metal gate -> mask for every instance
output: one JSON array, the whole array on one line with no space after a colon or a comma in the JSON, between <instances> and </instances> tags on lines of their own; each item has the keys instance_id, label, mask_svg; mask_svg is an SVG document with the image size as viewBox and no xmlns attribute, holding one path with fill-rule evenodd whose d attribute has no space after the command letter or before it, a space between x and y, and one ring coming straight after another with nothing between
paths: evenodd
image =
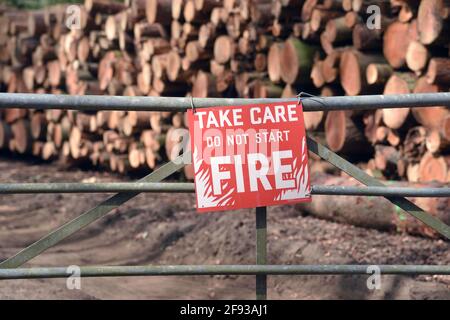
<instances>
[{"instance_id":1,"label":"metal gate","mask_svg":"<svg viewBox=\"0 0 450 320\"><path fill-rule=\"evenodd\" d=\"M142 192L194 192L193 183L162 183L163 180L184 166L181 156L165 164L136 182L120 183L0 183L0 194L25 193L87 193L116 192L118 193L51 232L11 257L0 263L0 279L64 278L69 276L65 267L37 268L21 268L21 266L51 247L105 215ZM342 274L366 274L368 265L267 265L266 207L257 207L256 212L256 265L188 265L136 266L93 266L81 267L81 277L204 275L256 275L256 299L267 299L267 275L307 275ZM96 110L153 111L187 111L194 101L196 108L286 101L290 99L249 99L154 97L80 96L0 93L0 109L13 108ZM309 150L362 183L367 187L312 186L311 194L352 196L356 195L375 196L382 196L446 238L450 240L450 227L435 217L427 213L404 197L450 197L450 188L410 188L388 187L310 137L306 137ZM450 93L434 93L432 94L380 95L347 97L312 97L302 99L304 111L355 110L371 110L379 108L390 108L442 106L450 107ZM379 265L381 274L435 274L450 275L450 265Z\"/></svg>"}]
</instances>

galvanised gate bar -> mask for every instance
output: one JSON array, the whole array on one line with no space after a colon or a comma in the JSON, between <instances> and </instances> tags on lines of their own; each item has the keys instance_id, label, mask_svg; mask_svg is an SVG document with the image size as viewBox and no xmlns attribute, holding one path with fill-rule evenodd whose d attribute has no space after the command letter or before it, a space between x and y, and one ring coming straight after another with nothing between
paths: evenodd
<instances>
[{"instance_id":1,"label":"galvanised gate bar","mask_svg":"<svg viewBox=\"0 0 450 320\"><path fill-rule=\"evenodd\" d=\"M185 154L162 166L136 182L122 183L0 183L0 194L23 193L71 193L118 192L91 210L84 213L41 238L13 256L0 263L0 279L64 278L69 276L65 267L40 268L19 268L24 264L38 255L111 211L142 192L194 192L193 183L163 183L162 181L184 166L182 158L191 154ZM81 277L204 275L220 275L227 274L256 276L256 299L265 299L267 295L267 275L307 275L342 274L367 274L368 265L267 265L266 252L267 247L266 220L267 208L260 207L256 209L256 265L175 265L153 266L91 266L81 267ZM197 108L285 101L290 99L244 99L210 98L148 97L80 96L33 94L18 94L0 93L0 108L104 110L149 111L185 111L193 106ZM308 136L307 140L309 150L361 182L366 187L312 186L311 193L325 195L353 195L382 196L446 238L450 240L450 227L438 219L424 211L404 197L450 197L450 188L427 188L387 187L380 182ZM380 108L429 107L438 105L450 107L450 93L421 94L330 97L312 97L302 99L304 111L337 110L368 110ZM382 274L437 274L450 275L450 265L378 265Z\"/></svg>"}]
</instances>

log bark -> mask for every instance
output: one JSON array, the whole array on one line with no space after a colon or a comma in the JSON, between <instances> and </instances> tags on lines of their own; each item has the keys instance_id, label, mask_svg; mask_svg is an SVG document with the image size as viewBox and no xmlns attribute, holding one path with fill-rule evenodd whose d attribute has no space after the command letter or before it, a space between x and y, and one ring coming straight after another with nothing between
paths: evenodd
<instances>
[{"instance_id":1,"label":"log bark","mask_svg":"<svg viewBox=\"0 0 450 320\"><path fill-rule=\"evenodd\" d=\"M450 85L450 58L432 58L429 63L428 68L426 75L427 82L430 84Z\"/></svg>"},{"instance_id":2,"label":"log bark","mask_svg":"<svg viewBox=\"0 0 450 320\"><path fill-rule=\"evenodd\" d=\"M331 196L318 196L313 196L314 200L310 203L298 205L298 209L314 216L327 220L350 224L361 227L402 232L434 238L439 238L438 234L401 210L387 200L374 197L359 196L353 197ZM434 216L440 219L446 223L450 223L450 218L448 208L450 204L449 198L410 198L414 203ZM334 177L327 175L317 174L312 177L313 183L328 185L353 186L358 185L356 181L343 177ZM416 184L415 187L439 187L443 184L433 183L426 184ZM399 182L389 181L389 185L398 186L405 186L405 183ZM352 211L347 209L352 207Z\"/></svg>"},{"instance_id":3,"label":"log bark","mask_svg":"<svg viewBox=\"0 0 450 320\"><path fill-rule=\"evenodd\" d=\"M392 75L394 72L393 68L388 64L382 64L372 63L367 66L366 73L367 83L370 85L384 85Z\"/></svg>"},{"instance_id":4,"label":"log bark","mask_svg":"<svg viewBox=\"0 0 450 320\"><path fill-rule=\"evenodd\" d=\"M329 41L334 44L340 44L348 42L352 39L352 28L347 25L345 21L345 17L342 16L337 18L329 20L326 25L325 32Z\"/></svg>"},{"instance_id":5,"label":"log bark","mask_svg":"<svg viewBox=\"0 0 450 320\"><path fill-rule=\"evenodd\" d=\"M47 31L46 25L45 22L45 12L43 11L38 11L34 12L31 12L28 16L28 32L30 36L36 37L42 34Z\"/></svg>"},{"instance_id":6,"label":"log bark","mask_svg":"<svg viewBox=\"0 0 450 320\"><path fill-rule=\"evenodd\" d=\"M85 0L84 5L84 6L89 13L93 14L97 13L108 14L115 14L125 9L127 7L122 3L113 1L105 0Z\"/></svg>"},{"instance_id":7,"label":"log bark","mask_svg":"<svg viewBox=\"0 0 450 320\"><path fill-rule=\"evenodd\" d=\"M378 49L382 47L382 29L370 29L364 24L356 24L352 30L352 34L353 44L356 49L361 50L371 50Z\"/></svg>"},{"instance_id":8,"label":"log bark","mask_svg":"<svg viewBox=\"0 0 450 320\"><path fill-rule=\"evenodd\" d=\"M13 134L9 125L9 124L4 121L0 121L0 149L4 149L9 147L9 143L12 138L13 138Z\"/></svg>"}]
</instances>

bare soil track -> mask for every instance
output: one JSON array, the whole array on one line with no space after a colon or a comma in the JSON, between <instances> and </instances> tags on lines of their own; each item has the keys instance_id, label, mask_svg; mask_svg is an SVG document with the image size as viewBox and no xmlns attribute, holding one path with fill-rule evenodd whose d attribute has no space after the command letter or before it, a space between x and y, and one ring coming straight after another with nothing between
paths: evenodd
<instances>
[{"instance_id":1,"label":"bare soil track","mask_svg":"<svg viewBox=\"0 0 450 320\"><path fill-rule=\"evenodd\" d=\"M109 265L164 264L253 264L255 260L255 247L254 210L199 215L195 211L193 194L141 194L118 209L29 262L26 266ZM351 263L374 264L450 264L450 243L405 235L388 233L325 221L303 215L295 206L271 207L268 212L268 242L269 264L338 264ZM67 290L65 279L23 280L0 281L0 299L52 299L56 298L69 299L224 299L228 298L254 299L254 276L188 276L182 277L131 277L82 279L82 290ZM366 288L367 276L268 276L268 297L272 299L321 299L326 298L349 299L450 299L450 278L443 276L421 276L415 277L383 276L381 289L372 291ZM108 196L103 194L74 194L52 195L0 195L0 261L5 259L65 222L97 204ZM18 160L3 156L0 160L0 182L48 182L121 181L127 179L106 173L63 168L53 165Z\"/></svg>"}]
</instances>

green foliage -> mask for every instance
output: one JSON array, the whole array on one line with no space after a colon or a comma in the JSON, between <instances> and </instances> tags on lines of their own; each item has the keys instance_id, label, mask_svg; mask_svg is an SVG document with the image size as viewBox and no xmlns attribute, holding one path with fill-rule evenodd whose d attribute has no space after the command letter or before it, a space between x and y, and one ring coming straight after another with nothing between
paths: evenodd
<instances>
[{"instance_id":1,"label":"green foliage","mask_svg":"<svg viewBox=\"0 0 450 320\"><path fill-rule=\"evenodd\" d=\"M37 9L52 5L63 3L82 3L85 1L81 0L0 0L0 3L5 3L9 6L14 7L21 9Z\"/></svg>"}]
</instances>

